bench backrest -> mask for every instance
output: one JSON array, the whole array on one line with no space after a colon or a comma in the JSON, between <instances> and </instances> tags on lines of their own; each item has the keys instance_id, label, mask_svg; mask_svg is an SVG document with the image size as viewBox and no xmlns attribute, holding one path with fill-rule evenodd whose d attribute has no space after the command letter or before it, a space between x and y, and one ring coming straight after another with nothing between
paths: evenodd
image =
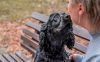
<instances>
[{"instance_id":1,"label":"bench backrest","mask_svg":"<svg viewBox=\"0 0 100 62\"><path fill-rule=\"evenodd\" d=\"M88 32L82 27L75 24L74 24L73 28L74 30L74 34L87 40L90 40L90 36ZM49 17L50 16L46 16L43 14L41 14L37 12L33 12L35 13L32 13L32 17L35 19L36 19L41 22L43 23L48 21ZM29 25L27 22L26 25Z\"/></svg>"},{"instance_id":2,"label":"bench backrest","mask_svg":"<svg viewBox=\"0 0 100 62\"><path fill-rule=\"evenodd\" d=\"M49 17L42 14L35 12L32 14L32 17L38 21L39 21L39 24L33 23L30 21L29 20L26 24L26 26L30 27L36 31L34 32L33 32L28 29L23 29L23 31L24 35L21 36L22 40L21 45L30 51L35 54L36 52L36 50L39 46L39 34L40 28L42 23L47 22L48 18ZM83 28L79 26L74 24L73 29L74 27L74 34L79 37L80 37L89 41L90 40L90 36L88 32ZM85 48L87 47L80 44L77 42L75 42L75 44L74 48L83 53L85 53L87 48ZM33 54L33 56L34 56L34 55Z\"/></svg>"}]
</instances>

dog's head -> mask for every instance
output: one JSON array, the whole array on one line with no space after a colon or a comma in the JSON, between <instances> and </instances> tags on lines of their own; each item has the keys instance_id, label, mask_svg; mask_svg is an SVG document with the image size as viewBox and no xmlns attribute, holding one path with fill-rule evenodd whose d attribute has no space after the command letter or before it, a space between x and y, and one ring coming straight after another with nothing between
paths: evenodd
<instances>
[{"instance_id":1,"label":"dog's head","mask_svg":"<svg viewBox=\"0 0 100 62\"><path fill-rule=\"evenodd\" d=\"M48 22L42 25L40 33L40 37L41 43L40 42L41 47L45 46L46 48L50 47L54 47L52 49L54 48L56 50L57 49L61 49L65 43L69 49L73 49L72 48L74 45L74 36L73 32L72 23L70 16L64 13L54 13L50 15ZM46 45L47 44L49 45Z\"/></svg>"}]
</instances>

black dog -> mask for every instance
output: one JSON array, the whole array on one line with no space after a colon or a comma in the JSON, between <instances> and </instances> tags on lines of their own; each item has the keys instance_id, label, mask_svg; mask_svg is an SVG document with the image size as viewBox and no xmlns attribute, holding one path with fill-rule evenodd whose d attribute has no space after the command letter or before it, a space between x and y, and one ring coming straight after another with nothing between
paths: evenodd
<instances>
[{"instance_id":1,"label":"black dog","mask_svg":"<svg viewBox=\"0 0 100 62\"><path fill-rule=\"evenodd\" d=\"M64 13L54 13L50 15L48 22L42 25L40 33L40 42L39 44L40 46L36 54L35 60L33 61L38 62L70 62L70 61L64 52L65 52L64 45L68 45L66 46L70 49L74 48L73 47L75 42L74 41L74 37L72 25L72 20L71 22L70 16Z\"/></svg>"}]
</instances>

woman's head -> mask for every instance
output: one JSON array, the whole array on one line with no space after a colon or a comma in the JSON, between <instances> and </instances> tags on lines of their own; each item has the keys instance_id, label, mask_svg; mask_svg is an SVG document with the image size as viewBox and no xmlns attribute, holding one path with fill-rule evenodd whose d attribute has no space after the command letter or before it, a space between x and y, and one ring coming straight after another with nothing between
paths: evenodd
<instances>
[{"instance_id":1,"label":"woman's head","mask_svg":"<svg viewBox=\"0 0 100 62\"><path fill-rule=\"evenodd\" d=\"M87 24L89 24L93 26L94 26L94 29L95 27L97 32L97 29L100 30L99 25L100 27L100 0L69 0L68 9L69 14L70 14L73 21L77 24L82 25L83 22L83 25ZM84 23L85 23L86 24L84 24ZM99 30L99 32L100 32L100 31Z\"/></svg>"}]
</instances>

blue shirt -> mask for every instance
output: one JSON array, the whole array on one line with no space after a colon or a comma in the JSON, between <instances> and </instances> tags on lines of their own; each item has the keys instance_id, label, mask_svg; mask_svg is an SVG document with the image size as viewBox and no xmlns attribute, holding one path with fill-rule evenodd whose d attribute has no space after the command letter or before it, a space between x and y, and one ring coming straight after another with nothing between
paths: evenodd
<instances>
[{"instance_id":1,"label":"blue shirt","mask_svg":"<svg viewBox=\"0 0 100 62\"><path fill-rule=\"evenodd\" d=\"M97 34L91 35L91 37L87 50L86 54L82 60L81 62L100 62L100 33L95 33Z\"/></svg>"}]
</instances>

